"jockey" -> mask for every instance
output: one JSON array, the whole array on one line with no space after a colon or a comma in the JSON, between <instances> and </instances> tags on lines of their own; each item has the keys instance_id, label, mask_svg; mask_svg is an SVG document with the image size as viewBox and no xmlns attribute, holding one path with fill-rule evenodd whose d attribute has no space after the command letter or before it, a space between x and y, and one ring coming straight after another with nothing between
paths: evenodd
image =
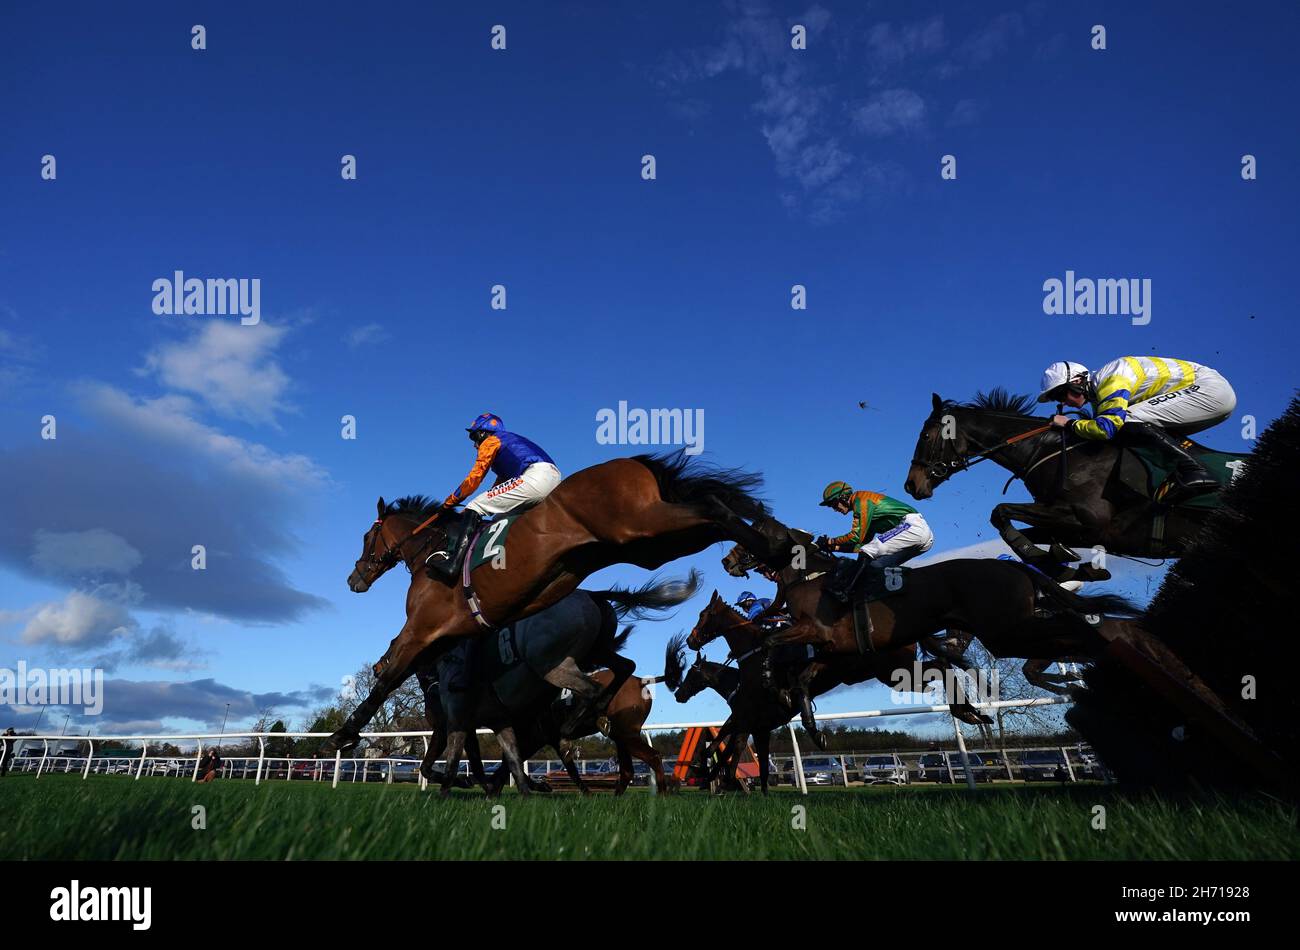
<instances>
[{"instance_id":1,"label":"jockey","mask_svg":"<svg viewBox=\"0 0 1300 950\"><path fill-rule=\"evenodd\" d=\"M744 591L737 598L736 605L747 618L752 620L768 608L772 603L770 598L758 598L753 592Z\"/></svg>"},{"instance_id":2,"label":"jockey","mask_svg":"<svg viewBox=\"0 0 1300 950\"><path fill-rule=\"evenodd\" d=\"M912 507L891 497L871 491L856 491L844 481L833 481L825 488L821 505L829 507L842 514L853 512L852 527L848 533L834 538L823 536L817 540L818 546L829 551L858 551L859 566L842 584L843 572L837 572L822 589L843 602L847 599L863 568L869 563L878 568L896 566L930 550L934 542L932 531L921 514Z\"/></svg>"},{"instance_id":3,"label":"jockey","mask_svg":"<svg viewBox=\"0 0 1300 950\"><path fill-rule=\"evenodd\" d=\"M1121 439L1127 444L1146 444L1161 447L1176 459L1174 478L1180 496L1185 497L1213 490L1220 484L1196 457L1183 448L1182 437L1223 422L1236 408L1236 396L1229 382L1212 368L1180 359L1129 356L1113 360L1094 373L1078 362L1054 361L1044 372L1038 402L1057 401L1078 409L1090 402L1094 418L1073 419L1057 414L1051 424L1089 440Z\"/></svg>"},{"instance_id":4,"label":"jockey","mask_svg":"<svg viewBox=\"0 0 1300 950\"><path fill-rule=\"evenodd\" d=\"M471 520L466 530L470 531L484 517L534 506L542 501L561 482L561 474L549 455L532 441L522 436L505 430L502 420L496 415L485 413L478 416L467 430L469 437L477 446L477 457L469 473L456 490L447 497L443 504L445 510L453 509L477 489L490 468L496 477L493 486L467 504L465 509Z\"/></svg>"}]
</instances>

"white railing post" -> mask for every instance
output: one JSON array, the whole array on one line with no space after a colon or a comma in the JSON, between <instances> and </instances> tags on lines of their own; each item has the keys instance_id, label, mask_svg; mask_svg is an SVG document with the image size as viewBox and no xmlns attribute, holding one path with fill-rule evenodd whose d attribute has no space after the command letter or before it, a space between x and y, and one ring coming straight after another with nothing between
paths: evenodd
<instances>
[{"instance_id":1,"label":"white railing post","mask_svg":"<svg viewBox=\"0 0 1300 950\"><path fill-rule=\"evenodd\" d=\"M93 758L94 748L93 740L87 740L88 748L86 764L83 774L83 781L87 778L91 768L91 762Z\"/></svg>"},{"instance_id":2,"label":"white railing post","mask_svg":"<svg viewBox=\"0 0 1300 950\"><path fill-rule=\"evenodd\" d=\"M197 744L192 781L197 781L199 772L200 762L202 757L203 745L201 738Z\"/></svg>"},{"instance_id":3,"label":"white railing post","mask_svg":"<svg viewBox=\"0 0 1300 950\"><path fill-rule=\"evenodd\" d=\"M336 750L332 783L332 788L337 788L339 777L339 773L341 765L341 750ZM354 761L354 772L355 770L355 759Z\"/></svg>"},{"instance_id":4,"label":"white railing post","mask_svg":"<svg viewBox=\"0 0 1300 950\"><path fill-rule=\"evenodd\" d=\"M808 795L806 780L803 769L801 755L798 744L797 737L793 723L787 723L791 738L798 786L802 794Z\"/></svg>"},{"instance_id":5,"label":"white railing post","mask_svg":"<svg viewBox=\"0 0 1300 950\"><path fill-rule=\"evenodd\" d=\"M976 787L975 779L969 756L960 727L960 722L955 718L951 718L965 774L968 790L975 791Z\"/></svg>"},{"instance_id":6,"label":"white railing post","mask_svg":"<svg viewBox=\"0 0 1300 950\"><path fill-rule=\"evenodd\" d=\"M142 751L140 760L136 771L135 780L139 780L142 774L144 764L147 754L147 741L142 741Z\"/></svg>"},{"instance_id":7,"label":"white railing post","mask_svg":"<svg viewBox=\"0 0 1300 950\"><path fill-rule=\"evenodd\" d=\"M1060 750L1062 754L1068 776L1071 783L1076 781L1075 773L1069 759L1068 751L1066 747L1061 747Z\"/></svg>"},{"instance_id":8,"label":"white railing post","mask_svg":"<svg viewBox=\"0 0 1300 950\"><path fill-rule=\"evenodd\" d=\"M1001 751L1001 756L1007 772L1007 777L1009 781L1014 781L1014 775L1008 755L1004 747Z\"/></svg>"},{"instance_id":9,"label":"white railing post","mask_svg":"<svg viewBox=\"0 0 1300 950\"><path fill-rule=\"evenodd\" d=\"M417 776L418 786L421 791L427 790L428 782L421 771L417 771ZM428 735L422 737L424 748L424 758L422 758L422 763L428 756L430 744Z\"/></svg>"},{"instance_id":10,"label":"white railing post","mask_svg":"<svg viewBox=\"0 0 1300 950\"><path fill-rule=\"evenodd\" d=\"M260 785L260 781L262 776L265 756L265 742L262 736L257 737L259 752L258 761L255 779L255 787Z\"/></svg>"},{"instance_id":11,"label":"white railing post","mask_svg":"<svg viewBox=\"0 0 1300 950\"><path fill-rule=\"evenodd\" d=\"M849 780L847 774L847 769L845 763L845 757L842 753L838 758L844 787L849 787Z\"/></svg>"},{"instance_id":12,"label":"white railing post","mask_svg":"<svg viewBox=\"0 0 1300 950\"><path fill-rule=\"evenodd\" d=\"M43 750L41 760L38 766L36 778L38 779L41 777L48 754L49 746L49 739L42 739L43 745Z\"/></svg>"},{"instance_id":13,"label":"white railing post","mask_svg":"<svg viewBox=\"0 0 1300 950\"><path fill-rule=\"evenodd\" d=\"M943 751L941 754L943 758L945 767L947 772L950 784L955 784L955 777L952 770L951 761L951 756L949 752Z\"/></svg>"}]
</instances>

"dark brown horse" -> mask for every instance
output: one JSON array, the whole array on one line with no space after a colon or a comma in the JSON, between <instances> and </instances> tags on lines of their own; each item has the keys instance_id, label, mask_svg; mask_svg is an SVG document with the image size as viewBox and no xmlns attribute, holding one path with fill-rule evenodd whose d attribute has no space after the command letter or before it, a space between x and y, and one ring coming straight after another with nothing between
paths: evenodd
<instances>
[{"instance_id":1,"label":"dark brown horse","mask_svg":"<svg viewBox=\"0 0 1300 950\"><path fill-rule=\"evenodd\" d=\"M398 563L405 563L412 573L405 624L377 666L377 684L344 724L323 746L324 755L357 744L360 731L389 693L410 675L419 655L442 640L471 635L534 614L571 593L589 574L618 562L653 569L722 540L757 541L744 519L764 515L765 506L751 494L762 481L757 475L704 467L681 453L667 457L641 456L611 460L580 471L566 478L545 500L516 518L502 547L503 555L477 568L470 578L482 609L478 620L459 585L430 577L422 567L427 538L415 530L423 522L409 514L392 513L380 498L377 518L363 538L363 552L347 582L352 590L362 592Z\"/></svg>"},{"instance_id":2,"label":"dark brown horse","mask_svg":"<svg viewBox=\"0 0 1300 950\"><path fill-rule=\"evenodd\" d=\"M817 727L811 704L812 699L839 685L849 685L876 679L894 689L910 683L918 693L935 678L942 680L951 674L953 667L968 671L973 667L960 656L972 640L969 636L942 646L938 637L926 636L916 644L905 645L877 653L819 654L798 663L795 685L788 697L779 697L783 703L801 709L803 725L811 740L820 748L825 749L824 736ZM757 660L757 670L775 661L766 648L770 631L741 614L715 590L709 602L701 611L685 642L685 646L698 651L721 635L729 647L729 658L744 662ZM991 721L977 711L965 696L964 689L959 678L947 697L953 716L963 722L983 727ZM920 656L918 647L932 657Z\"/></svg>"},{"instance_id":3,"label":"dark brown horse","mask_svg":"<svg viewBox=\"0 0 1300 950\"><path fill-rule=\"evenodd\" d=\"M1035 501L1031 504L998 504L989 519L1019 558L1046 571L1056 579L1103 580L1110 574L1087 563L1072 571L1062 565L1079 557L1062 545L1099 546L1118 556L1177 557L1207 520L1212 509L1201 507L1164 507L1127 485L1121 477L1121 447L1113 441L1091 441L1070 436L1063 444L1061 431L1048 428L1050 419L1032 416L1032 399L996 389L964 405L932 395L932 411L922 427L904 486L913 499L926 500L944 480L987 458L1022 480ZM1052 544L1050 552L1043 553L1035 544ZM1017 521L1031 526L1022 532L1012 524Z\"/></svg>"},{"instance_id":4,"label":"dark brown horse","mask_svg":"<svg viewBox=\"0 0 1300 950\"><path fill-rule=\"evenodd\" d=\"M947 628L968 631L978 637L991 654L1033 660L1096 656L1105 645L1089 617L1102 624L1108 611L1131 617L1137 609L1121 596L1104 594L1087 597L1066 591L1025 565L994 559L958 559L909 570L904 591L868 605L873 627L869 647L877 653L916 643ZM823 580L837 569L839 559L817 548L808 533L791 529L766 515L753 523L763 537L762 548L745 547L777 572L794 624L767 637L768 644L807 643L826 653L860 654L851 609L821 592ZM1054 610L1040 612L1039 592Z\"/></svg>"}]
</instances>

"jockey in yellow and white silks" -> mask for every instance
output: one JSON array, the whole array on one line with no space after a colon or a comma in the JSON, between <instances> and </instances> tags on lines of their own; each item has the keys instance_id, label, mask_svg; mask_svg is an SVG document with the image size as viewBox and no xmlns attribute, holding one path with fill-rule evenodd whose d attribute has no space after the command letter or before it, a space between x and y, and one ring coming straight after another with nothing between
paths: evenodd
<instances>
[{"instance_id":1,"label":"jockey in yellow and white silks","mask_svg":"<svg viewBox=\"0 0 1300 950\"><path fill-rule=\"evenodd\" d=\"M1215 489L1219 483L1169 432L1184 436L1206 429L1227 419L1236 407L1236 395L1228 381L1214 369L1187 360L1144 356L1127 356L1113 360L1094 373L1078 362L1059 361L1048 366L1043 375L1038 402L1058 401L1078 409L1090 402L1094 418L1072 420L1057 414L1052 423L1088 440L1122 439L1127 443L1159 444L1176 458L1175 478L1184 496Z\"/></svg>"}]
</instances>

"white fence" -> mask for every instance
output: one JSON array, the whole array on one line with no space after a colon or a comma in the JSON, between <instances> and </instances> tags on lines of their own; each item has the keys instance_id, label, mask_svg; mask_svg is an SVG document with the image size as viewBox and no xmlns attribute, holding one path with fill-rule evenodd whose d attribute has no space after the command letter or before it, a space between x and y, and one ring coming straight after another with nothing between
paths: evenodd
<instances>
[{"instance_id":1,"label":"white fence","mask_svg":"<svg viewBox=\"0 0 1300 950\"><path fill-rule=\"evenodd\" d=\"M266 739L327 738L331 733L293 732L227 732L219 734L97 736L36 735L7 737L0 751L0 769L24 758L16 756L18 744L42 742L42 751L36 771L38 777L62 764L64 772L70 772L73 760L79 764L83 779L101 770L96 766L109 763L119 772L124 757L94 759L95 742L141 742L140 756L127 762L137 781L146 771L146 763L181 762L176 755L149 756L149 743L196 741L191 777L197 779L205 741L250 738L257 739L258 752L254 783L259 785L267 771L278 771L274 763L285 762L285 778L293 778L294 763L312 763L309 776L320 780L328 770L332 787L337 787L345 771L355 783L359 772L363 783L370 772L367 763L387 762L385 781L391 782L397 760L392 758L345 759L337 752L333 761L279 756L266 757ZM818 715L819 722L950 713L948 704L899 706L894 708ZM977 709L1020 708L1055 705L1069 702L1069 698L1059 696L1022 700L1007 700L973 704ZM963 773L968 787L975 788L976 777L959 723L954 718L953 723ZM649 733L722 726L722 721L644 724L641 731ZM801 792L807 795L807 781L793 721L788 726L792 742L795 776ZM361 732L362 738L422 738L427 753L432 732L428 731ZM58 755L59 746L88 743L87 755ZM1067 754L1063 761L1071 781L1075 776ZM841 756L839 766L847 785L847 768ZM953 779L954 771L945 753L949 779ZM55 743L55 755L50 756L51 743ZM422 788L428 784L422 777L418 780ZM155 765L149 765L149 774L155 774ZM490 730L480 729L479 734L492 734ZM248 762L252 757L234 757Z\"/></svg>"}]
</instances>

